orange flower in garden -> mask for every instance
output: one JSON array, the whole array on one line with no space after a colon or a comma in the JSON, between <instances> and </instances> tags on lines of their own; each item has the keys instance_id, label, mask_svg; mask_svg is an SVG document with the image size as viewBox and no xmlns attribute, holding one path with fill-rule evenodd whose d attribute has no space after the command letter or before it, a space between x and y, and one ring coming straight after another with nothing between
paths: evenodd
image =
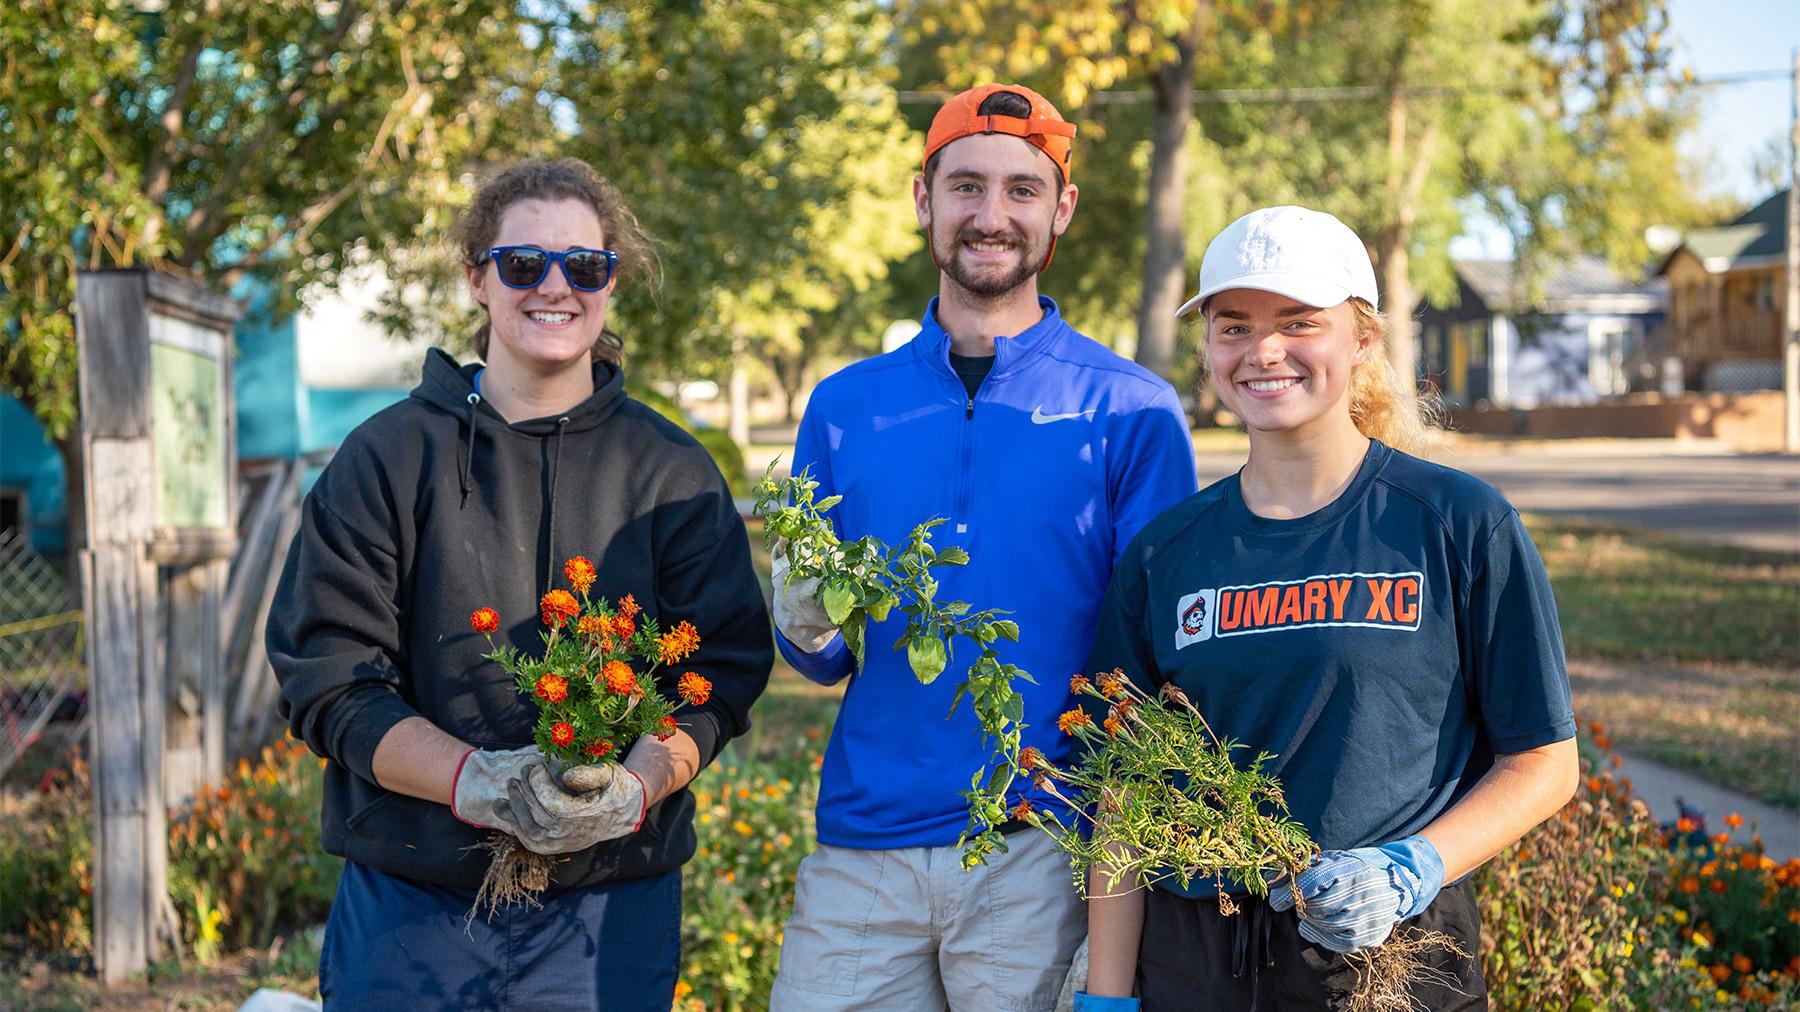
<instances>
[{"instance_id":1,"label":"orange flower in garden","mask_svg":"<svg viewBox=\"0 0 1800 1012\"><path fill-rule=\"evenodd\" d=\"M1754 965L1751 959L1745 954L1740 953L1735 955L1732 961L1732 966L1739 974L1748 974L1753 971Z\"/></svg>"},{"instance_id":2,"label":"orange flower in garden","mask_svg":"<svg viewBox=\"0 0 1800 1012\"><path fill-rule=\"evenodd\" d=\"M1682 816L1677 820L1675 828L1680 833L1692 833L1696 828L1696 824L1694 820L1686 816Z\"/></svg>"},{"instance_id":3,"label":"orange flower in garden","mask_svg":"<svg viewBox=\"0 0 1800 1012\"><path fill-rule=\"evenodd\" d=\"M597 578L597 572L592 562L584 556L579 555L567 560L563 568L564 576L579 594L586 595Z\"/></svg>"},{"instance_id":4,"label":"orange flower in garden","mask_svg":"<svg viewBox=\"0 0 1800 1012\"><path fill-rule=\"evenodd\" d=\"M640 607L632 594L628 593L624 598L620 599L618 607L619 613L628 618L635 618L640 612Z\"/></svg>"},{"instance_id":5,"label":"orange flower in garden","mask_svg":"<svg viewBox=\"0 0 1800 1012\"><path fill-rule=\"evenodd\" d=\"M713 684L707 679L693 672L686 672L679 678L677 692L684 700L693 705L702 705L709 699Z\"/></svg>"},{"instance_id":6,"label":"orange flower in garden","mask_svg":"<svg viewBox=\"0 0 1800 1012\"><path fill-rule=\"evenodd\" d=\"M499 615L493 608L482 607L471 614L470 623L474 632L485 634L490 634L498 630L499 624Z\"/></svg>"},{"instance_id":7,"label":"orange flower in garden","mask_svg":"<svg viewBox=\"0 0 1800 1012\"><path fill-rule=\"evenodd\" d=\"M1747 851L1740 855L1739 861L1740 867L1744 870L1760 870L1762 859L1760 855Z\"/></svg>"},{"instance_id":8,"label":"orange flower in garden","mask_svg":"<svg viewBox=\"0 0 1800 1012\"><path fill-rule=\"evenodd\" d=\"M1032 815L1033 807L1028 799L1022 799L1007 813L1012 820L1021 821L1025 821Z\"/></svg>"},{"instance_id":9,"label":"orange flower in garden","mask_svg":"<svg viewBox=\"0 0 1800 1012\"><path fill-rule=\"evenodd\" d=\"M1622 767L1624 764L1622 757L1615 753L1610 758L1611 765L1616 768Z\"/></svg>"},{"instance_id":10,"label":"orange flower in garden","mask_svg":"<svg viewBox=\"0 0 1800 1012\"><path fill-rule=\"evenodd\" d=\"M610 624L604 616L590 614L581 616L577 623L577 633L583 636L596 637L605 635L610 628Z\"/></svg>"},{"instance_id":11,"label":"orange flower in garden","mask_svg":"<svg viewBox=\"0 0 1800 1012\"><path fill-rule=\"evenodd\" d=\"M1727 827L1734 830L1742 826L1744 821L1741 815L1736 812L1730 812L1723 820Z\"/></svg>"},{"instance_id":12,"label":"orange flower in garden","mask_svg":"<svg viewBox=\"0 0 1800 1012\"><path fill-rule=\"evenodd\" d=\"M1107 735L1116 737L1121 729L1122 723L1119 717L1116 713L1112 713L1105 718L1102 725L1104 730Z\"/></svg>"},{"instance_id":13,"label":"orange flower in garden","mask_svg":"<svg viewBox=\"0 0 1800 1012\"><path fill-rule=\"evenodd\" d=\"M553 629L559 628L563 623L576 616L580 610L579 605L573 596L567 591L557 589L549 592L540 599L540 609L543 623Z\"/></svg>"},{"instance_id":14,"label":"orange flower in garden","mask_svg":"<svg viewBox=\"0 0 1800 1012\"><path fill-rule=\"evenodd\" d=\"M667 664L679 663L696 650L700 642L700 638L696 628L690 622L683 620L676 625L674 629L658 637L658 643L661 663Z\"/></svg>"},{"instance_id":15,"label":"orange flower in garden","mask_svg":"<svg viewBox=\"0 0 1800 1012\"><path fill-rule=\"evenodd\" d=\"M583 754L592 757L603 757L612 751L613 745L610 741L600 740L591 742L583 748Z\"/></svg>"},{"instance_id":16,"label":"orange flower in garden","mask_svg":"<svg viewBox=\"0 0 1800 1012\"><path fill-rule=\"evenodd\" d=\"M1730 834L1726 832L1720 832L1710 837L1715 846L1723 847L1730 841Z\"/></svg>"},{"instance_id":17,"label":"orange flower in garden","mask_svg":"<svg viewBox=\"0 0 1800 1012\"><path fill-rule=\"evenodd\" d=\"M575 740L575 729L571 724L564 722L556 722L551 729L551 740L557 747L567 747Z\"/></svg>"},{"instance_id":18,"label":"orange flower in garden","mask_svg":"<svg viewBox=\"0 0 1800 1012\"><path fill-rule=\"evenodd\" d=\"M1697 879L1691 876L1682 878L1678 884L1678 890L1682 893L1691 895L1699 892L1699 883Z\"/></svg>"},{"instance_id":19,"label":"orange flower in garden","mask_svg":"<svg viewBox=\"0 0 1800 1012\"><path fill-rule=\"evenodd\" d=\"M1730 977L1731 973L1730 968L1722 964L1715 964L1709 968L1709 973L1715 981L1722 984Z\"/></svg>"},{"instance_id":20,"label":"orange flower in garden","mask_svg":"<svg viewBox=\"0 0 1800 1012\"><path fill-rule=\"evenodd\" d=\"M1069 685L1071 693L1076 695L1080 695L1089 687L1090 683L1088 678L1081 674L1077 673L1071 677Z\"/></svg>"},{"instance_id":21,"label":"orange flower in garden","mask_svg":"<svg viewBox=\"0 0 1800 1012\"><path fill-rule=\"evenodd\" d=\"M1089 728L1093 726L1093 722L1087 713L1079 709L1072 709L1061 714L1058 720L1058 727L1064 734L1074 734L1079 728Z\"/></svg>"},{"instance_id":22,"label":"orange flower in garden","mask_svg":"<svg viewBox=\"0 0 1800 1012\"><path fill-rule=\"evenodd\" d=\"M1121 669L1115 668L1110 672L1100 675L1098 679L1098 687L1102 695L1110 698L1123 696L1125 692L1125 679Z\"/></svg>"},{"instance_id":23,"label":"orange flower in garden","mask_svg":"<svg viewBox=\"0 0 1800 1012\"><path fill-rule=\"evenodd\" d=\"M1609 749L1612 743L1610 737L1603 735L1596 735L1594 739L1595 746L1603 750Z\"/></svg>"},{"instance_id":24,"label":"orange flower in garden","mask_svg":"<svg viewBox=\"0 0 1800 1012\"><path fill-rule=\"evenodd\" d=\"M613 633L621 639L628 639L635 634L636 627L631 615L620 614L613 619Z\"/></svg>"},{"instance_id":25,"label":"orange flower in garden","mask_svg":"<svg viewBox=\"0 0 1800 1012\"><path fill-rule=\"evenodd\" d=\"M619 660L607 661L602 670L602 677L607 691L622 694L629 694L636 691L637 686L635 674L628 664Z\"/></svg>"},{"instance_id":26,"label":"orange flower in garden","mask_svg":"<svg viewBox=\"0 0 1800 1012\"><path fill-rule=\"evenodd\" d=\"M1043 753L1038 748L1029 746L1020 750L1018 757L1018 766L1021 771L1029 772L1035 769L1045 768L1049 765Z\"/></svg>"},{"instance_id":27,"label":"orange flower in garden","mask_svg":"<svg viewBox=\"0 0 1800 1012\"><path fill-rule=\"evenodd\" d=\"M661 722L661 729L654 734L660 740L667 740L673 736L678 730L676 722L673 716L665 716Z\"/></svg>"},{"instance_id":28,"label":"orange flower in garden","mask_svg":"<svg viewBox=\"0 0 1800 1012\"><path fill-rule=\"evenodd\" d=\"M567 681L562 676L552 673L547 673L539 678L534 687L534 694L539 698L551 703L562 703L568 698Z\"/></svg>"},{"instance_id":29,"label":"orange flower in garden","mask_svg":"<svg viewBox=\"0 0 1800 1012\"><path fill-rule=\"evenodd\" d=\"M1715 878L1709 881L1709 888L1715 893L1724 893L1727 889L1727 885L1726 880Z\"/></svg>"},{"instance_id":30,"label":"orange flower in garden","mask_svg":"<svg viewBox=\"0 0 1800 1012\"><path fill-rule=\"evenodd\" d=\"M1796 924L1800 924L1800 907L1791 907L1787 916L1790 923Z\"/></svg>"},{"instance_id":31,"label":"orange flower in garden","mask_svg":"<svg viewBox=\"0 0 1800 1012\"><path fill-rule=\"evenodd\" d=\"M1587 781L1587 788L1590 793L1599 794L1603 792L1604 785L1602 781L1599 777L1589 777Z\"/></svg>"}]
</instances>

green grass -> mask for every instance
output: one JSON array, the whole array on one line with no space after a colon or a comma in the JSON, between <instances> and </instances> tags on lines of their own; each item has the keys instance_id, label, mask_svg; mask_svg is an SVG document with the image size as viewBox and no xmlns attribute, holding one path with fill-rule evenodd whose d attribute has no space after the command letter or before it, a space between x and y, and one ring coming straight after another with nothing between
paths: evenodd
<instances>
[{"instance_id":1,"label":"green grass","mask_svg":"<svg viewBox=\"0 0 1800 1012\"><path fill-rule=\"evenodd\" d=\"M1800 667L1800 557L1703 543L1579 520L1531 515L1525 519L1544 560L1556 593L1568 653L1572 656L1635 660L1737 662L1787 668Z\"/></svg>"},{"instance_id":2,"label":"green grass","mask_svg":"<svg viewBox=\"0 0 1800 1012\"><path fill-rule=\"evenodd\" d=\"M1775 804L1800 806L1800 771L1792 761L1795 727L1800 726L1800 559L1788 555L1706 544L1585 521L1534 516L1526 517L1555 589L1568 654L1576 706L1583 718L1600 722L1618 747L1629 753L1685 769Z\"/></svg>"}]
</instances>

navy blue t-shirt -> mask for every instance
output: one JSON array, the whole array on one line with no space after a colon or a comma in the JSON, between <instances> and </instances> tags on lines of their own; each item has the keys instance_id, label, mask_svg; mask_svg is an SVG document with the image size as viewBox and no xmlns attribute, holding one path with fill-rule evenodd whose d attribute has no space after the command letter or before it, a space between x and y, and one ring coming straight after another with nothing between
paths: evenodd
<instances>
[{"instance_id":1,"label":"navy blue t-shirt","mask_svg":"<svg viewBox=\"0 0 1800 1012\"><path fill-rule=\"evenodd\" d=\"M1570 739L1575 732L1558 617L1542 562L1515 509L1494 488L1462 472L1425 462L1373 440L1355 479L1334 502L1305 517L1283 520L1258 517L1245 506L1237 474L1220 480L1159 516L1140 532L1115 567L1090 657L1090 673L1119 668L1149 692L1172 681L1188 695L1218 734L1246 743L1240 763L1268 751L1291 811L1324 850L1379 845L1415 833L1443 813L1486 773L1496 756ZM1195 896L1212 892L1210 879L1182 891L1171 878L1161 887Z\"/></svg>"}]
</instances>

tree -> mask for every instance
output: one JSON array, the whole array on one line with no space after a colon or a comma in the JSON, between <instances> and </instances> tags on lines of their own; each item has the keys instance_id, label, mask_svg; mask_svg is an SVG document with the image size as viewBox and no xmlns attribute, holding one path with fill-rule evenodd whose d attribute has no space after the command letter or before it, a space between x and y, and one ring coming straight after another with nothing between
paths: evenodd
<instances>
[{"instance_id":1,"label":"tree","mask_svg":"<svg viewBox=\"0 0 1800 1012\"><path fill-rule=\"evenodd\" d=\"M0 315L0 384L34 412L58 447L70 482L70 543L80 545L84 526L72 308L77 269L153 265L227 287L252 276L270 283L285 308L311 283L329 284L358 249L382 253L419 244L455 205L463 166L475 151L522 148L548 135L546 114L533 101L546 71L545 50L528 42L529 17L455 2L390 3L217 0L152 7L88 0L26 0L0 7L0 38L7 56L0 84Z\"/></svg>"}]
</instances>

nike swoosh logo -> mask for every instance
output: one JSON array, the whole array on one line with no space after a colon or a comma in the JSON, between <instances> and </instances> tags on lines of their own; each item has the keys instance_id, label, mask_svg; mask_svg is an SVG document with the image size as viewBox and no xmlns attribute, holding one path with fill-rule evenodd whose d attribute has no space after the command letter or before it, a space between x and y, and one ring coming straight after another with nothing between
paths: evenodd
<instances>
[{"instance_id":1,"label":"nike swoosh logo","mask_svg":"<svg viewBox=\"0 0 1800 1012\"><path fill-rule=\"evenodd\" d=\"M1032 423L1040 425L1060 421L1084 417L1092 417L1095 413L1095 409L1062 414L1044 414L1040 404L1033 412L1031 416Z\"/></svg>"}]
</instances>

